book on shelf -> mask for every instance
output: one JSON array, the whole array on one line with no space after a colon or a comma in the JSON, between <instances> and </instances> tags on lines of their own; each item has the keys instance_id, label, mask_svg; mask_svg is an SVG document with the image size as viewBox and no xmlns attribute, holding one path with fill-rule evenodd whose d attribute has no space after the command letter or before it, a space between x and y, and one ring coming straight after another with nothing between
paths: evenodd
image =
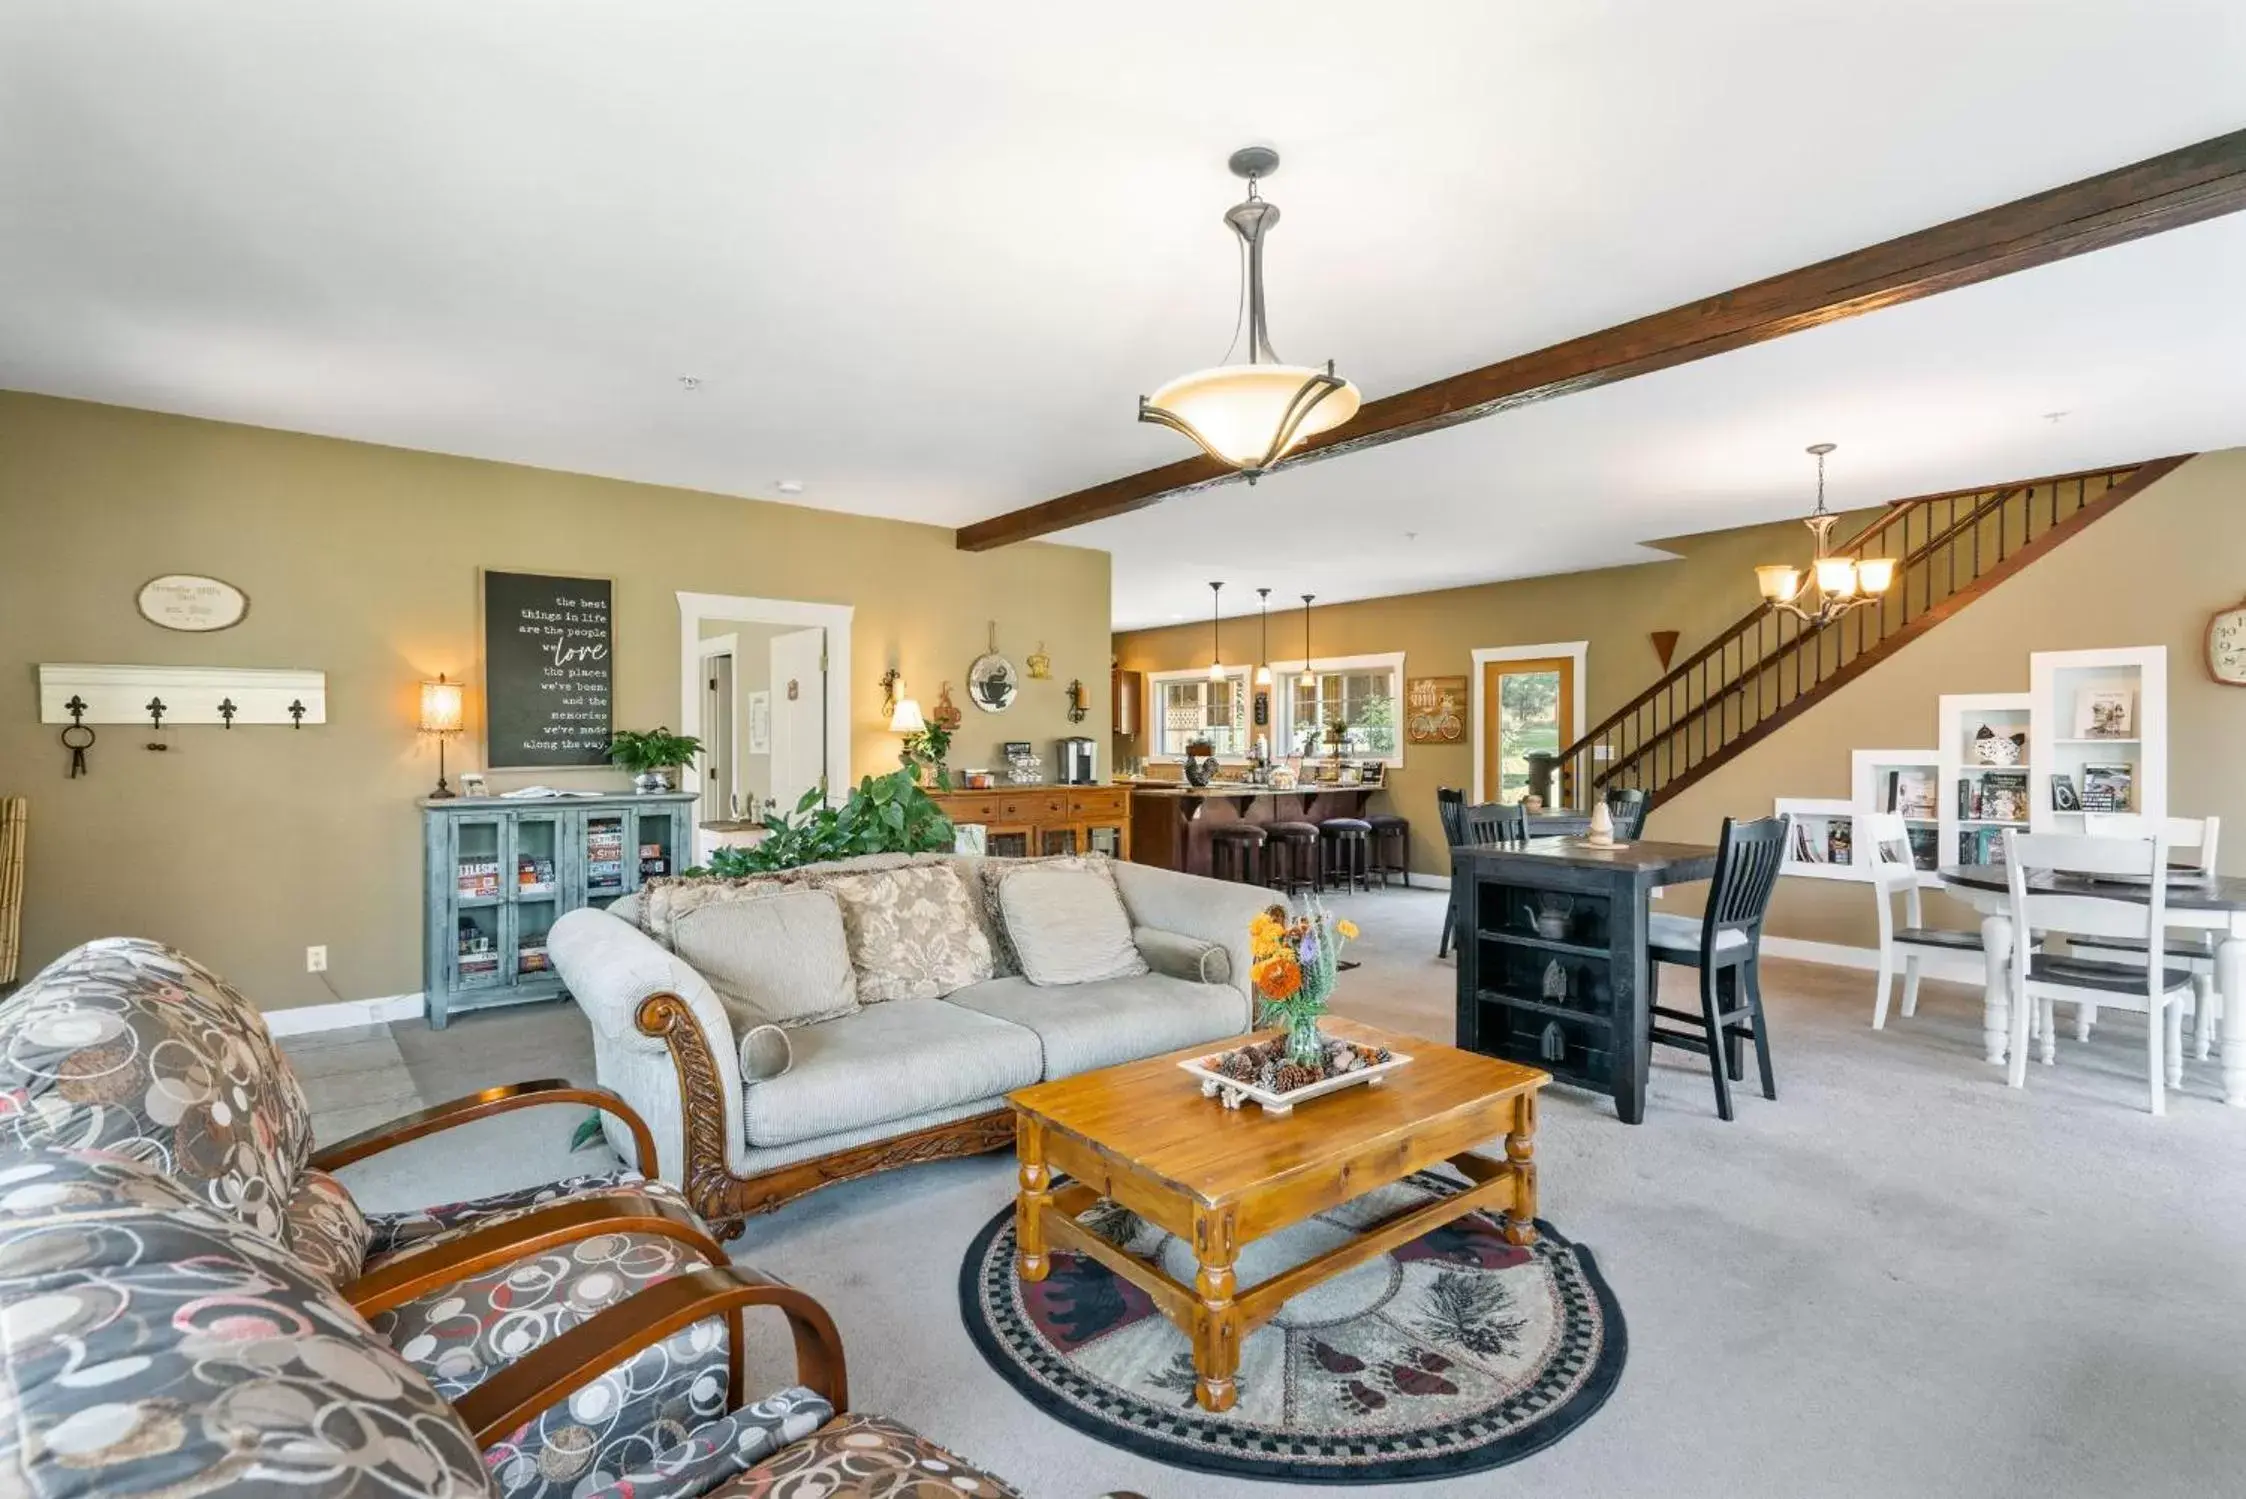
<instances>
[{"instance_id":1,"label":"book on shelf","mask_svg":"<svg viewBox=\"0 0 2246 1499\"><path fill-rule=\"evenodd\" d=\"M459 895L475 898L496 896L499 892L499 861L495 859L460 860L457 867L457 886Z\"/></svg>"},{"instance_id":2,"label":"book on shelf","mask_svg":"<svg viewBox=\"0 0 2246 1499\"><path fill-rule=\"evenodd\" d=\"M1989 827L1960 830L1958 836L1958 862L1963 865L2003 865L2003 837L2006 829Z\"/></svg>"},{"instance_id":3,"label":"book on shelf","mask_svg":"<svg viewBox=\"0 0 2246 1499\"><path fill-rule=\"evenodd\" d=\"M1893 768L1886 772L1883 810L1896 813L1908 819L1931 820L1936 816L1936 778L1932 771L1920 767Z\"/></svg>"},{"instance_id":4,"label":"book on shelf","mask_svg":"<svg viewBox=\"0 0 2246 1499\"><path fill-rule=\"evenodd\" d=\"M518 889L523 891L551 889L555 883L554 861L549 857L523 856L518 859Z\"/></svg>"},{"instance_id":5,"label":"book on shelf","mask_svg":"<svg viewBox=\"0 0 2246 1499\"><path fill-rule=\"evenodd\" d=\"M547 949L544 944L521 947L518 954L517 973L532 973L548 971L551 965Z\"/></svg>"},{"instance_id":6,"label":"book on shelf","mask_svg":"<svg viewBox=\"0 0 2246 1499\"><path fill-rule=\"evenodd\" d=\"M2087 764L2083 766L2080 799L2083 810L2090 812L2126 812L2132 809L2132 789L2134 765L2127 763Z\"/></svg>"},{"instance_id":7,"label":"book on shelf","mask_svg":"<svg viewBox=\"0 0 2246 1499\"><path fill-rule=\"evenodd\" d=\"M2028 773L2023 771L1992 771L1961 784L1972 793L1968 800L1973 810L1966 815L1974 819L1994 821L2026 821L2028 816Z\"/></svg>"},{"instance_id":8,"label":"book on shelf","mask_svg":"<svg viewBox=\"0 0 2246 1499\"><path fill-rule=\"evenodd\" d=\"M1852 864L1852 823L1850 819L1837 817L1828 821L1825 832L1826 862L1837 865Z\"/></svg>"},{"instance_id":9,"label":"book on shelf","mask_svg":"<svg viewBox=\"0 0 2246 1499\"><path fill-rule=\"evenodd\" d=\"M1792 824L1794 851L1793 856L1796 862L1820 864L1829 862L1826 842L1822 835L1813 834L1811 823L1798 818Z\"/></svg>"},{"instance_id":10,"label":"book on shelf","mask_svg":"<svg viewBox=\"0 0 2246 1499\"><path fill-rule=\"evenodd\" d=\"M1938 865L1938 829L1933 826L1910 826L1906 831L1911 860L1915 867L1922 870L1934 870Z\"/></svg>"}]
</instances>

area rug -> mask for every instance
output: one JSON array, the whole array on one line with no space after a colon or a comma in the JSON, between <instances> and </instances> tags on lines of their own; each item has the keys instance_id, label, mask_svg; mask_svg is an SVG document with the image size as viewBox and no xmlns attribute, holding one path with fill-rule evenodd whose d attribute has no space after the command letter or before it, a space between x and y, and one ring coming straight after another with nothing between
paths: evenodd
<instances>
[{"instance_id":1,"label":"area rug","mask_svg":"<svg viewBox=\"0 0 2246 1499\"><path fill-rule=\"evenodd\" d=\"M1015 1239L1010 1208L979 1232L961 1269L960 1293L967 1330L990 1363L1042 1410L1098 1439L1164 1462L1203 1471L1300 1482L1365 1483L1455 1475L1512 1463L1562 1438L1598 1410L1619 1379L1626 1353L1624 1320L1590 1253L1542 1224L1535 1247L1510 1247L1489 1215L1471 1213L1299 1295L1243 1343L1235 1408L1215 1415L1197 1406L1189 1341L1137 1287L1088 1257L1056 1251L1047 1280L1024 1286L1014 1272ZM1238 1264L1242 1288L1259 1282L1462 1183L1425 1173L1248 1246ZM1190 1246L1113 1203L1102 1202L1078 1220L1107 1240L1190 1284L1194 1267Z\"/></svg>"}]
</instances>

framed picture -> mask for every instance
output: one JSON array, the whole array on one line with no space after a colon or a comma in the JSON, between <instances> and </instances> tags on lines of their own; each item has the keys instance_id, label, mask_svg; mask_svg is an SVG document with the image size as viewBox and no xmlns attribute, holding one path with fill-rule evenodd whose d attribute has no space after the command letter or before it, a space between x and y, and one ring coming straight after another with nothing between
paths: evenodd
<instances>
[{"instance_id":1,"label":"framed picture","mask_svg":"<svg viewBox=\"0 0 2246 1499\"><path fill-rule=\"evenodd\" d=\"M760 690L746 694L747 716L747 753L762 755L771 752L771 694L769 690Z\"/></svg>"},{"instance_id":2,"label":"framed picture","mask_svg":"<svg viewBox=\"0 0 2246 1499\"><path fill-rule=\"evenodd\" d=\"M2060 812L2078 812L2082 810L2082 803L2071 775L2062 772L2051 774L2050 781L2052 810Z\"/></svg>"},{"instance_id":3,"label":"framed picture","mask_svg":"<svg viewBox=\"0 0 2246 1499\"><path fill-rule=\"evenodd\" d=\"M1468 703L1468 678L1464 676L1409 678L1405 687L1406 744L1454 744L1463 742L1466 736Z\"/></svg>"},{"instance_id":4,"label":"framed picture","mask_svg":"<svg viewBox=\"0 0 2246 1499\"><path fill-rule=\"evenodd\" d=\"M2076 738L2129 738L2135 734L2135 694L2128 687L2086 687L2077 694L2074 732Z\"/></svg>"}]
</instances>

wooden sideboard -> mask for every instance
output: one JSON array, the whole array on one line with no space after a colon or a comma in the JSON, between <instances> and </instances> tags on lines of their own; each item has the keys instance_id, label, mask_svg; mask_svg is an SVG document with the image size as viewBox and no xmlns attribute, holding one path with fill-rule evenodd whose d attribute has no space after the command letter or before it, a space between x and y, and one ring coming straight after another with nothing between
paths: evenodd
<instances>
[{"instance_id":1,"label":"wooden sideboard","mask_svg":"<svg viewBox=\"0 0 2246 1499\"><path fill-rule=\"evenodd\" d=\"M1005 786L985 791L930 792L931 797L955 824L985 827L987 852L993 856L1014 857L1099 851L1118 859L1130 858L1130 788L1092 785Z\"/></svg>"}]
</instances>

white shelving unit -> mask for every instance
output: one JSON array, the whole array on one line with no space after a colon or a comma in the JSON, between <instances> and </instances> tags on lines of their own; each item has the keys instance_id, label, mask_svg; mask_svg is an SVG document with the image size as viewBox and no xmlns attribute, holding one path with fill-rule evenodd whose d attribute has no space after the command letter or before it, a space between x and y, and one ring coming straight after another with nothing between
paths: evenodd
<instances>
[{"instance_id":1,"label":"white shelving unit","mask_svg":"<svg viewBox=\"0 0 2246 1499\"><path fill-rule=\"evenodd\" d=\"M1854 861L1854 822L1858 808L1852 800L1833 798L1777 798L1774 811L1793 817L1792 838L1780 870L1782 874L1821 879L1864 881L1869 875ZM1824 858L1802 856L1805 849L1813 855L1824 854Z\"/></svg>"},{"instance_id":2,"label":"white shelving unit","mask_svg":"<svg viewBox=\"0 0 2246 1499\"><path fill-rule=\"evenodd\" d=\"M1946 865L2001 863L2001 833L2008 828L2028 829L2039 754L2033 724L2033 694L2029 692L1946 694L1938 698L1938 792L1939 862ZM2018 742L2018 754L2009 764L1978 748L1985 727L1993 739Z\"/></svg>"},{"instance_id":3,"label":"white shelving unit","mask_svg":"<svg viewBox=\"0 0 2246 1499\"><path fill-rule=\"evenodd\" d=\"M2166 647L2142 647L2036 653L2030 657L2032 713L2031 756L2038 772L2031 782L2031 823L2035 832L2082 831L2082 813L2103 789L2114 793L2114 805L2095 809L2136 812L2159 818L2167 815ZM2077 803L2072 809L2055 804L2053 776L2066 776Z\"/></svg>"},{"instance_id":4,"label":"white shelving unit","mask_svg":"<svg viewBox=\"0 0 2246 1499\"><path fill-rule=\"evenodd\" d=\"M1878 812L1901 812L1911 839L1913 858L1921 873L1921 885L1932 887L1940 885L1934 872L1942 861L1939 821L1942 782L1938 750L1932 749L1859 749L1852 752L1852 798L1858 814ZM1868 859L1859 863L1867 871L1857 877L1868 878Z\"/></svg>"}]
</instances>

